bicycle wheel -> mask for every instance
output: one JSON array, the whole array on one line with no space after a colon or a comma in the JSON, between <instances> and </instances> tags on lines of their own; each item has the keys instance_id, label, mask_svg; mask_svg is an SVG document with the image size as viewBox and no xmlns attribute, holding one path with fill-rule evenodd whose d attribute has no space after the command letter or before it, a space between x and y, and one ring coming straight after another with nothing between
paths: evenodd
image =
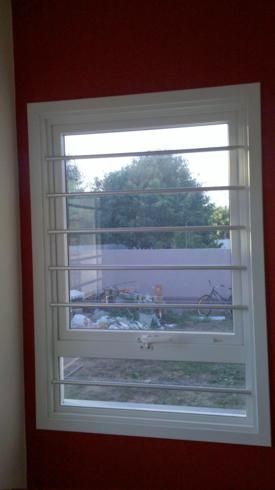
<instances>
[{"instance_id":1,"label":"bicycle wheel","mask_svg":"<svg viewBox=\"0 0 275 490\"><path fill-rule=\"evenodd\" d=\"M226 308L225 313L226 318L231 319L233 318L233 310L231 309L227 310ZM232 305L232 295L226 300L226 304L228 305Z\"/></svg>"},{"instance_id":2,"label":"bicycle wheel","mask_svg":"<svg viewBox=\"0 0 275 490\"><path fill-rule=\"evenodd\" d=\"M198 314L203 317L207 317L211 315L212 311L212 309L210 308L200 308L200 305L209 305L214 303L213 299L210 295L206 294L202 296L201 296L198 301Z\"/></svg>"}]
</instances>

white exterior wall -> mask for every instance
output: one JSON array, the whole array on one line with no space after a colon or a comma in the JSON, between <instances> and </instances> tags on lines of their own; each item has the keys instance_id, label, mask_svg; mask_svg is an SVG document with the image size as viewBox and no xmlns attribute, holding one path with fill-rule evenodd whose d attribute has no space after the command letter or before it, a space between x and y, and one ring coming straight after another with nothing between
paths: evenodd
<instances>
[{"instance_id":1,"label":"white exterior wall","mask_svg":"<svg viewBox=\"0 0 275 490\"><path fill-rule=\"evenodd\" d=\"M14 97L13 55L11 17L11 6L9 0L0 0L0 7L0 149L0 222L1 226L0 241L0 489L7 488L24 488L26 483L25 470L24 404L23 385L22 339L20 288L19 231L18 181L16 155L16 139Z\"/></svg>"}]
</instances>

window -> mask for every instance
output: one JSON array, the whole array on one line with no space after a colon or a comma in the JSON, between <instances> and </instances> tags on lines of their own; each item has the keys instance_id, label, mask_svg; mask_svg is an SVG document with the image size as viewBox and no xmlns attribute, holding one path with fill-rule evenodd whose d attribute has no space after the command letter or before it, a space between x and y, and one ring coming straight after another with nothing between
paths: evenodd
<instances>
[{"instance_id":1,"label":"window","mask_svg":"<svg viewBox=\"0 0 275 490\"><path fill-rule=\"evenodd\" d=\"M266 445L270 443L261 200L261 178L259 86L253 84L240 86L84 100L29 104L29 116L36 352L37 423L38 428Z\"/></svg>"}]
</instances>

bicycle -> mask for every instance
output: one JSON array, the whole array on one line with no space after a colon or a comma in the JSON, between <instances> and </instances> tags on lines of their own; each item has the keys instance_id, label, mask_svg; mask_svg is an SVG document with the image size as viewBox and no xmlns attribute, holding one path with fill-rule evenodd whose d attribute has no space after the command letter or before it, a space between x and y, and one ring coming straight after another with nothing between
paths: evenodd
<instances>
[{"instance_id":1,"label":"bicycle","mask_svg":"<svg viewBox=\"0 0 275 490\"><path fill-rule=\"evenodd\" d=\"M211 316L212 308L200 308L200 305L215 304L219 304L232 305L232 292L230 292L229 296L225 296L221 294L218 290L214 284L213 286L210 280L208 280L211 289L210 293L201 296L198 301L198 313L200 316L207 317ZM231 317L232 315L232 310L228 310L226 309L224 314ZM219 287L226 288L222 283ZM232 291L232 288L227 288L231 291Z\"/></svg>"}]
</instances>

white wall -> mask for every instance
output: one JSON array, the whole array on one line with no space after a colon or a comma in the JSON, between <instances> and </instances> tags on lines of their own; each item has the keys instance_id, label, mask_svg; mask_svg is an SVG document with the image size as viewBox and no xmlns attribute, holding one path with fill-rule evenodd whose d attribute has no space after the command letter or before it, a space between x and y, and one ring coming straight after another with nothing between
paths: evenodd
<instances>
[{"instance_id":1,"label":"white wall","mask_svg":"<svg viewBox=\"0 0 275 490\"><path fill-rule=\"evenodd\" d=\"M0 0L0 386L0 488L25 488L25 453L23 380L20 287L18 207L18 182L16 156L16 145L14 99L14 92L11 17L11 8L9 0Z\"/></svg>"},{"instance_id":2,"label":"white wall","mask_svg":"<svg viewBox=\"0 0 275 490\"><path fill-rule=\"evenodd\" d=\"M116 270L103 272L87 271L78 271L70 273L70 289L79 289L87 295L93 292L101 293L103 288L114 286L128 287L143 294L154 295L154 289L157 284L161 284L163 295L166 299L197 299L201 296L210 292L209 279L214 286L225 285L220 291L226 298L230 293L232 272L224 270L190 271L186 270L180 271L171 270L147 271L125 271ZM90 246L70 246L70 255L72 263L80 263L86 265L98 264L107 265L126 265L133 264L138 265L167 264L179 266L183 264L204 265L231 265L231 249L218 248L186 249L156 249L152 250L102 249L97 256L93 255ZM61 300L66 302L66 297Z\"/></svg>"},{"instance_id":3,"label":"white wall","mask_svg":"<svg viewBox=\"0 0 275 490\"><path fill-rule=\"evenodd\" d=\"M161 283L162 287L163 297L174 299L197 299L202 295L210 292L209 279L213 285L219 286L221 284L225 285L224 292L225 296L229 294L228 288L231 288L231 272L222 270L192 271L182 270L184 271L167 270L169 271L112 271L104 272L103 279L103 287L106 287L118 284L122 287L127 286L144 294L154 295L154 286ZM151 264L193 265L204 264L202 265L215 264L229 265L231 259L230 250L222 249L219 248L215 249L178 249L174 250L170 249L154 250L104 250L102 254L102 263L105 265L112 264L121 265L136 264L153 265Z\"/></svg>"}]
</instances>

